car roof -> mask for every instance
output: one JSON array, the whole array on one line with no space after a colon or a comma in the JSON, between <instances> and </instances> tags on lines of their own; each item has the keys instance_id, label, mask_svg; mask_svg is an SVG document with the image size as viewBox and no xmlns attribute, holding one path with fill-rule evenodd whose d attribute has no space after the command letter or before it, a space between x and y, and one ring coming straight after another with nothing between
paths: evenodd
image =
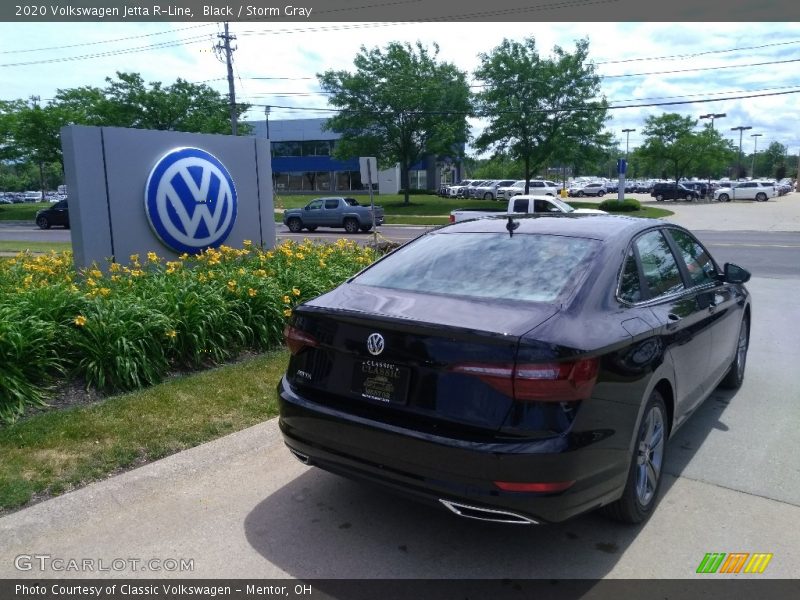
<instances>
[{"instance_id":1,"label":"car roof","mask_svg":"<svg viewBox=\"0 0 800 600\"><path fill-rule=\"evenodd\" d=\"M628 239L638 232L666 223L658 220L607 214L546 214L542 215L519 215L511 218L520 226L514 230L514 234L536 234L559 235L589 238L603 241L618 238ZM435 234L480 233L507 233L508 216L490 217L456 223L435 230Z\"/></svg>"}]
</instances>

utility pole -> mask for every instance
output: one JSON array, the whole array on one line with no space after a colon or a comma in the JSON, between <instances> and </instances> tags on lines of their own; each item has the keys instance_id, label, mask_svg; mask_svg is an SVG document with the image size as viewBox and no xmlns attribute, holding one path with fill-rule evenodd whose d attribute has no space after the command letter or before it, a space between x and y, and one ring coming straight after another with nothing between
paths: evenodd
<instances>
[{"instance_id":1,"label":"utility pole","mask_svg":"<svg viewBox=\"0 0 800 600\"><path fill-rule=\"evenodd\" d=\"M731 131L739 131L740 135L739 149L736 178L737 182L740 178L741 174L742 148L742 139L743 131L746 130L752 129L752 126L741 126L737 127L731 128Z\"/></svg>"},{"instance_id":2,"label":"utility pole","mask_svg":"<svg viewBox=\"0 0 800 600\"><path fill-rule=\"evenodd\" d=\"M751 136L754 140L754 150L752 164L751 172L751 176L754 180L756 178L756 174L755 170L757 151L757 138L763 136L763 134L757 133L755 134L751 134Z\"/></svg>"},{"instance_id":3,"label":"utility pole","mask_svg":"<svg viewBox=\"0 0 800 600\"><path fill-rule=\"evenodd\" d=\"M227 69L227 76L229 88L229 94L230 112L232 135L236 136L238 129L234 81L233 73L232 54L236 47L231 48L231 41L235 40L236 36L229 34L229 23L224 21L224 33L218 35L221 41L215 48L219 54L224 52Z\"/></svg>"}]
</instances>

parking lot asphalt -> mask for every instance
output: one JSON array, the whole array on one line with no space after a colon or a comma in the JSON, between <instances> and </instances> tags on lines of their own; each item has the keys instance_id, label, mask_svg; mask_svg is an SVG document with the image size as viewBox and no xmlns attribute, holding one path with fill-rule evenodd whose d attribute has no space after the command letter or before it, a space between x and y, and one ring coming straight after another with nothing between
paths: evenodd
<instances>
[{"instance_id":1,"label":"parking lot asphalt","mask_svg":"<svg viewBox=\"0 0 800 600\"><path fill-rule=\"evenodd\" d=\"M796 319L798 276L775 277L755 276L747 286L753 296L752 336L745 383L736 393L716 391L670 442L660 503L653 517L641 527L620 526L593 513L559 525L524 527L473 522L300 464L285 448L273 420L0 518L0 578L161 577L352 578L691 578L706 552L767 552L775 555L762 577L796 579L800 562L800 538L793 531L800 518L800 468L795 455L800 442L797 365L800 360L800 321ZM733 230L800 231L800 226L785 230L786 222L760 221L764 215L798 224L800 195L794 193L775 202L698 205L675 203L676 219L709 219L717 224L727 210ZM14 560L20 555L102 560L108 565L115 559L192 559L193 571L133 571L129 561L121 571L17 570ZM691 228L710 230L709 222L696 222Z\"/></svg>"},{"instance_id":2,"label":"parking lot asphalt","mask_svg":"<svg viewBox=\"0 0 800 600\"><path fill-rule=\"evenodd\" d=\"M740 201L726 203L713 201L699 201L687 202L682 200L657 202L647 194L625 194L646 205L669 210L676 213L664 219L693 230L785 232L792 231L800 231L800 193L793 192L784 196L773 198L766 202ZM597 201L617 196L607 195ZM598 200L593 198L583 200L593 201Z\"/></svg>"}]
</instances>

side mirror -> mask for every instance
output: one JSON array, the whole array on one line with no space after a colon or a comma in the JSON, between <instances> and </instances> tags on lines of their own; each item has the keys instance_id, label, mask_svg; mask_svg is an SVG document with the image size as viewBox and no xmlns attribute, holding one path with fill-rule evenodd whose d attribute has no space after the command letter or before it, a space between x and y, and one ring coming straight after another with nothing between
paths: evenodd
<instances>
[{"instance_id":1,"label":"side mirror","mask_svg":"<svg viewBox=\"0 0 800 600\"><path fill-rule=\"evenodd\" d=\"M745 283L750 280L751 274L745 269L732 263L725 263L724 268L724 281L731 283Z\"/></svg>"}]
</instances>

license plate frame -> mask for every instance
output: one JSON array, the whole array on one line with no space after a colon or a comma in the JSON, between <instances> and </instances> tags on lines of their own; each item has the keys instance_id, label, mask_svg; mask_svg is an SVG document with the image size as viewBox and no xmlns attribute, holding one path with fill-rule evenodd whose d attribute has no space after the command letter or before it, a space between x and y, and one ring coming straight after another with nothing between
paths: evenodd
<instances>
[{"instance_id":1,"label":"license plate frame","mask_svg":"<svg viewBox=\"0 0 800 600\"><path fill-rule=\"evenodd\" d=\"M373 359L356 360L353 370L352 385L352 392L360 398L371 401L394 405L405 405L407 401L410 377L410 368L392 363Z\"/></svg>"}]
</instances>

